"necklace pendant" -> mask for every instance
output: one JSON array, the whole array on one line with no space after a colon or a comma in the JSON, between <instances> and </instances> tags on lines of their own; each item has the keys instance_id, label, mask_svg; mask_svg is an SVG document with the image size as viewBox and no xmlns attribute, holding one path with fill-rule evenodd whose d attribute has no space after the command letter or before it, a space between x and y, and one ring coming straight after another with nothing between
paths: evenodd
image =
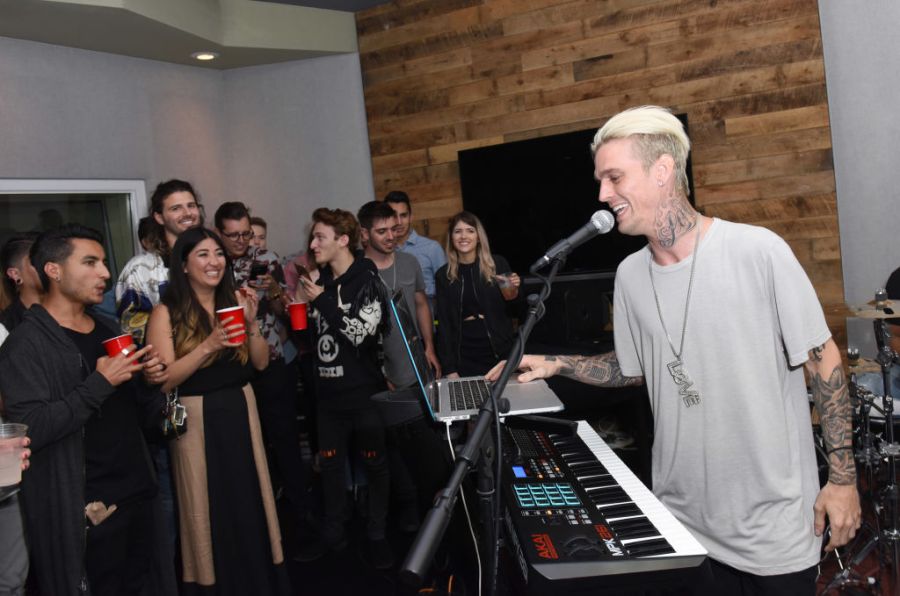
<instances>
[{"instance_id":1,"label":"necklace pendant","mask_svg":"<svg viewBox=\"0 0 900 596\"><path fill-rule=\"evenodd\" d=\"M690 389L694 383L687 372L683 369L683 363L679 357L666 365L675 383L679 388L678 392L685 406L689 408L696 405L700 405L701 399L698 391Z\"/></svg>"}]
</instances>

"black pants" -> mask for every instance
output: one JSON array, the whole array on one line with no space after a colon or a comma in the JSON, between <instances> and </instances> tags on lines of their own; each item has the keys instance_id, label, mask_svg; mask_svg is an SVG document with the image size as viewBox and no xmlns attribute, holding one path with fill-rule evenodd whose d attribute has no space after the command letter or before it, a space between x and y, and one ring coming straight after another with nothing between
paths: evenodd
<instances>
[{"instance_id":1,"label":"black pants","mask_svg":"<svg viewBox=\"0 0 900 596\"><path fill-rule=\"evenodd\" d=\"M119 506L115 512L99 525L90 527L87 533L86 566L91 592L94 596L120 596L139 595L148 579L155 546L153 502L148 500Z\"/></svg>"},{"instance_id":2,"label":"black pants","mask_svg":"<svg viewBox=\"0 0 900 596\"><path fill-rule=\"evenodd\" d=\"M348 512L345 482L349 448L351 444L361 452L368 483L368 510L367 535L370 540L384 539L390 484L388 460L386 455L384 426L374 405L369 404L347 409L335 409L323 406L320 401L318 420L320 465L325 505L325 523L323 529L323 537L329 546L336 546L344 541L344 525Z\"/></svg>"},{"instance_id":3,"label":"black pants","mask_svg":"<svg viewBox=\"0 0 900 596\"><path fill-rule=\"evenodd\" d=\"M698 581L680 593L688 596L814 596L817 573L816 566L798 572L769 576L756 575L741 571L709 558L708 563L711 573L698 573Z\"/></svg>"},{"instance_id":4,"label":"black pants","mask_svg":"<svg viewBox=\"0 0 900 596\"><path fill-rule=\"evenodd\" d=\"M267 368L258 375L252 384L255 392L259 417L266 443L270 446L275 466L270 465L273 473L280 481L286 496L292 506L296 522L303 520L311 508L309 495L310 473L307 467L302 463L299 441L299 428L297 422L296 401L297 367L286 365L282 357L270 362Z\"/></svg>"}]
</instances>

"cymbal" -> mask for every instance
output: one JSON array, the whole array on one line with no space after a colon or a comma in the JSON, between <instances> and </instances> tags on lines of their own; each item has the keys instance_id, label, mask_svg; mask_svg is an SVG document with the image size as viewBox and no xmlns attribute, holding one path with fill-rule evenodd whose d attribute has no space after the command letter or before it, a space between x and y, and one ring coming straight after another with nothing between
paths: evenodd
<instances>
[{"instance_id":1,"label":"cymbal","mask_svg":"<svg viewBox=\"0 0 900 596\"><path fill-rule=\"evenodd\" d=\"M827 308L828 314L853 318L876 319L885 319L900 318L900 302L892 300L885 300L883 310L876 309L874 301L863 305L858 305L842 304Z\"/></svg>"}]
</instances>

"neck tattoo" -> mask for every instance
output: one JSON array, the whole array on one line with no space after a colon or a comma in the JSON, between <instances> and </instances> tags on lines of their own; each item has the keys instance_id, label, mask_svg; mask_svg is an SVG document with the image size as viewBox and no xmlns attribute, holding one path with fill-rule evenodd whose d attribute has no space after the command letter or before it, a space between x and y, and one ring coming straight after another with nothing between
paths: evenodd
<instances>
[{"instance_id":1,"label":"neck tattoo","mask_svg":"<svg viewBox=\"0 0 900 596\"><path fill-rule=\"evenodd\" d=\"M659 296L655 287L652 268L653 261L652 252L649 260L648 271L659 318L664 332L675 359L667 364L668 370L679 390L679 395L687 408L700 404L701 400L699 392L691 387L695 384L684 367L682 360L689 311L689 307L698 253L701 225L700 219L698 217L696 234L684 313L681 337L679 349L675 350L674 344L664 322Z\"/></svg>"}]
</instances>

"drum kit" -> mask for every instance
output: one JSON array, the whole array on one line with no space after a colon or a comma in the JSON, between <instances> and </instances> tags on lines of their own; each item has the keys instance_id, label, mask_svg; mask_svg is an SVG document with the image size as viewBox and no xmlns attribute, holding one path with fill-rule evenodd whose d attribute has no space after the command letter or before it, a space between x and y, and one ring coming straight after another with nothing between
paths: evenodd
<instances>
[{"instance_id":1,"label":"drum kit","mask_svg":"<svg viewBox=\"0 0 900 596\"><path fill-rule=\"evenodd\" d=\"M844 307L840 315L872 320L878 355L873 359L861 358L858 348L848 348L849 377L848 386L853 413L854 457L857 464L859 487L863 509L863 526L849 546L836 552L839 571L825 589L823 594L881 594L878 580L889 573L894 590L900 590L900 526L898 502L897 466L900 450L896 435L900 428L900 412L895 416L894 393L900 398L900 356L891 348L889 319L900 319L900 301L888 301L886 290L877 290L874 301L858 307ZM877 560L877 569L869 563L864 563L874 552Z\"/></svg>"}]
</instances>

